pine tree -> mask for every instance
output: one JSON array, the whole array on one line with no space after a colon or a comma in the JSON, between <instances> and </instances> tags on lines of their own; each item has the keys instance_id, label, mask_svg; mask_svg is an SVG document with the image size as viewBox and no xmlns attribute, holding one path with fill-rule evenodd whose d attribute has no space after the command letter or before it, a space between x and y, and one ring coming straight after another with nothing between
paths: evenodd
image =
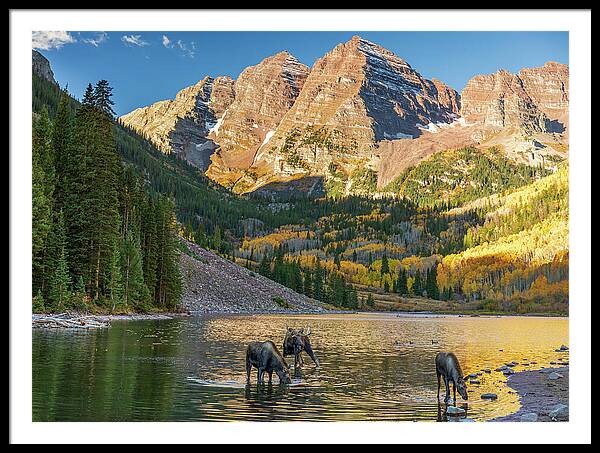
<instances>
[{"instance_id":1,"label":"pine tree","mask_svg":"<svg viewBox=\"0 0 600 453\"><path fill-rule=\"evenodd\" d=\"M390 289L388 280L386 279L383 284L383 288L386 293L389 292Z\"/></svg>"},{"instance_id":2,"label":"pine tree","mask_svg":"<svg viewBox=\"0 0 600 453\"><path fill-rule=\"evenodd\" d=\"M46 173L43 164L43 156L48 145L48 133L47 114L39 119L33 132L32 163L32 274L33 290L44 288L44 277L47 271L46 260L46 244L48 236L52 226L52 202Z\"/></svg>"},{"instance_id":3,"label":"pine tree","mask_svg":"<svg viewBox=\"0 0 600 453\"><path fill-rule=\"evenodd\" d=\"M147 196L143 203L141 219L141 245L143 256L143 265L144 281L149 289L151 300L155 300L157 283L158 249L157 225L158 223L156 217L155 203L152 198Z\"/></svg>"},{"instance_id":4,"label":"pine tree","mask_svg":"<svg viewBox=\"0 0 600 453\"><path fill-rule=\"evenodd\" d=\"M367 298L366 305L372 308L375 306L375 302L372 293L369 293Z\"/></svg>"},{"instance_id":5,"label":"pine tree","mask_svg":"<svg viewBox=\"0 0 600 453\"><path fill-rule=\"evenodd\" d=\"M39 289L36 295L33 299L32 308L33 313L42 313L45 311L45 307L44 300L41 289Z\"/></svg>"},{"instance_id":6,"label":"pine tree","mask_svg":"<svg viewBox=\"0 0 600 453\"><path fill-rule=\"evenodd\" d=\"M96 107L110 118L114 118L115 113L112 107L114 103L111 98L113 89L106 80L99 80L94 88L93 95L94 104Z\"/></svg>"},{"instance_id":7,"label":"pine tree","mask_svg":"<svg viewBox=\"0 0 600 453\"><path fill-rule=\"evenodd\" d=\"M271 261L268 256L267 253L264 253L260 262L258 271L260 275L262 275L268 278L270 278L271 274L271 270L270 269L271 265Z\"/></svg>"},{"instance_id":8,"label":"pine tree","mask_svg":"<svg viewBox=\"0 0 600 453\"><path fill-rule=\"evenodd\" d=\"M308 297L313 297L313 278L310 269L305 269L304 272L304 279L303 294L304 294Z\"/></svg>"},{"instance_id":9,"label":"pine tree","mask_svg":"<svg viewBox=\"0 0 600 453\"><path fill-rule=\"evenodd\" d=\"M218 224L215 228L213 235L212 241L212 245L213 249L219 253L221 252L222 244L221 230Z\"/></svg>"},{"instance_id":10,"label":"pine tree","mask_svg":"<svg viewBox=\"0 0 600 453\"><path fill-rule=\"evenodd\" d=\"M400 269L396 285L398 294L406 296L407 294L408 296L408 292L407 277L406 272L404 269Z\"/></svg>"},{"instance_id":11,"label":"pine tree","mask_svg":"<svg viewBox=\"0 0 600 453\"><path fill-rule=\"evenodd\" d=\"M352 288L350 288L348 292L348 307L352 309L356 309L359 307L357 291Z\"/></svg>"},{"instance_id":12,"label":"pine tree","mask_svg":"<svg viewBox=\"0 0 600 453\"><path fill-rule=\"evenodd\" d=\"M138 239L132 231L129 231L123 240L120 252L121 262L122 294L123 303L126 310L131 307L144 310L147 306L149 296L149 292L144 282L143 275L142 257ZM118 291L116 280L115 282L115 291ZM115 279L118 279L118 275L114 274ZM115 302L118 296L115 292Z\"/></svg>"},{"instance_id":13,"label":"pine tree","mask_svg":"<svg viewBox=\"0 0 600 453\"><path fill-rule=\"evenodd\" d=\"M71 297L70 305L78 311L81 312L87 311L88 307L86 303L87 296L85 290L85 285L82 276L79 276L73 289L73 293Z\"/></svg>"},{"instance_id":14,"label":"pine tree","mask_svg":"<svg viewBox=\"0 0 600 453\"><path fill-rule=\"evenodd\" d=\"M108 297L111 304L111 312L115 312L116 308L123 302L124 293L122 272L121 265L121 256L120 249L116 241L113 247L113 254L109 271L110 273L108 291Z\"/></svg>"},{"instance_id":15,"label":"pine tree","mask_svg":"<svg viewBox=\"0 0 600 453\"><path fill-rule=\"evenodd\" d=\"M55 204L57 211L64 207L64 198L69 180L69 175L68 168L71 163L71 159L77 159L77 156L70 156L72 135L72 129L71 114L69 106L69 96L66 91L62 91L56 115L55 115L52 128L51 138L56 175Z\"/></svg>"},{"instance_id":16,"label":"pine tree","mask_svg":"<svg viewBox=\"0 0 600 453\"><path fill-rule=\"evenodd\" d=\"M437 283L437 267L435 264L428 272L427 274L426 289L428 297L434 299L439 299L439 289Z\"/></svg>"},{"instance_id":17,"label":"pine tree","mask_svg":"<svg viewBox=\"0 0 600 453\"><path fill-rule=\"evenodd\" d=\"M381 275L388 274L390 270L389 269L389 264L387 256L388 255L384 253L382 258L381 267Z\"/></svg>"},{"instance_id":18,"label":"pine tree","mask_svg":"<svg viewBox=\"0 0 600 453\"><path fill-rule=\"evenodd\" d=\"M177 225L174 210L174 201L163 197L159 197L156 210L157 224L158 253L157 256L157 281L154 300L156 305L162 308L173 309L179 301L181 294L182 287L179 266L179 253L177 250Z\"/></svg>"},{"instance_id":19,"label":"pine tree","mask_svg":"<svg viewBox=\"0 0 600 453\"><path fill-rule=\"evenodd\" d=\"M91 83L89 83L84 94L82 101L82 106L85 107L95 107L96 104L94 96L94 89Z\"/></svg>"},{"instance_id":20,"label":"pine tree","mask_svg":"<svg viewBox=\"0 0 600 453\"><path fill-rule=\"evenodd\" d=\"M420 271L417 270L414 277L414 282L412 287L412 291L414 295L418 296L422 296L423 289L422 284L422 280Z\"/></svg>"},{"instance_id":21,"label":"pine tree","mask_svg":"<svg viewBox=\"0 0 600 453\"><path fill-rule=\"evenodd\" d=\"M313 281L313 297L318 300L325 302L325 299L323 291L323 285L324 275L323 270L321 266L320 259L317 257L315 268L313 276L314 276Z\"/></svg>"},{"instance_id":22,"label":"pine tree","mask_svg":"<svg viewBox=\"0 0 600 453\"><path fill-rule=\"evenodd\" d=\"M89 292L95 301L105 294L114 241L118 238L120 225L118 192L121 169L120 161L116 152L112 120L102 111L95 106L95 96L88 86L83 104L77 113L73 147L78 163L72 162L74 168L65 205L65 214L68 218L69 232L71 243L73 274L83 275L89 286Z\"/></svg>"},{"instance_id":23,"label":"pine tree","mask_svg":"<svg viewBox=\"0 0 600 453\"><path fill-rule=\"evenodd\" d=\"M66 308L70 295L71 280L68 268L67 259L65 252L64 238L62 241L63 245L60 249L61 250L56 267L53 272L49 282L48 297L53 312L59 312Z\"/></svg>"}]
</instances>

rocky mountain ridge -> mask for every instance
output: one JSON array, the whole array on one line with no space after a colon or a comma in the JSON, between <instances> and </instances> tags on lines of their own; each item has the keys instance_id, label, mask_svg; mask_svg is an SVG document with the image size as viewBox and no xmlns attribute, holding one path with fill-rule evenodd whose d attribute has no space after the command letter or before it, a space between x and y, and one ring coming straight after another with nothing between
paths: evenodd
<instances>
[{"instance_id":1,"label":"rocky mountain ridge","mask_svg":"<svg viewBox=\"0 0 600 453\"><path fill-rule=\"evenodd\" d=\"M231 187L253 163L257 152L263 144L267 143L283 117L292 106L301 90L308 74L308 68L287 52L281 52L265 59L257 65L246 68L234 83L235 98L220 118L218 124L210 131L209 138L219 146L211 158L211 164L206 175L227 187Z\"/></svg>"},{"instance_id":2,"label":"rocky mountain ridge","mask_svg":"<svg viewBox=\"0 0 600 453\"><path fill-rule=\"evenodd\" d=\"M212 129L218 126L219 120L234 99L234 81L228 77L206 77L197 83L178 92L175 99L158 102L150 106L137 109L119 118L121 123L131 128L148 139L161 150L167 154L174 153L201 169L206 170L210 163L210 157L217 146L208 137Z\"/></svg>"},{"instance_id":3,"label":"rocky mountain ridge","mask_svg":"<svg viewBox=\"0 0 600 453\"><path fill-rule=\"evenodd\" d=\"M147 137L165 152L174 152L205 171L207 176L235 192L245 193L276 186L284 192L286 182L294 182L294 187L314 185L296 183L301 178L319 178L325 183L333 181L347 193L353 192L352 177L358 172L370 171L376 174L378 188L384 187L406 168L440 150L465 146L499 146L514 160L533 165L544 165L566 157L568 134L568 66L550 62L539 68L522 69L517 75L501 69L494 74L473 76L461 94L436 79L426 80L404 60L381 46L355 36L350 41L338 45L308 68L287 52L281 52L245 69L235 81L229 78L205 78L197 84L181 91L173 101L163 101L121 117L121 121Z\"/></svg>"},{"instance_id":4,"label":"rocky mountain ridge","mask_svg":"<svg viewBox=\"0 0 600 453\"><path fill-rule=\"evenodd\" d=\"M48 59L39 52L35 50L32 50L32 69L33 73L41 77L46 79L56 85L59 85L56 81Z\"/></svg>"}]
</instances>

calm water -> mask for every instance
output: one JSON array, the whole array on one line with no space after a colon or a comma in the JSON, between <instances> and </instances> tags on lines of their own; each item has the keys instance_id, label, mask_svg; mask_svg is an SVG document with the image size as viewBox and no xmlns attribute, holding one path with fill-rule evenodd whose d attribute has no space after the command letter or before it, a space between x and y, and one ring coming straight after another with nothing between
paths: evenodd
<instances>
[{"instance_id":1,"label":"calm water","mask_svg":"<svg viewBox=\"0 0 600 453\"><path fill-rule=\"evenodd\" d=\"M266 315L248 316L212 316L156 321L114 321L109 329L90 331L33 330L33 421L182 421L259 420L446 420L444 406L438 406L434 358L439 350L455 351L466 375L491 367L493 373L480 376L481 385L469 385L469 403L457 402L473 420L486 420L519 410L518 398L505 384L506 378L493 369L509 361L530 362L529 366L518 365L514 370L547 368L550 361L568 360L565 355L553 351L562 344L568 344L568 318L559 318L398 316L391 314L299 316ZM311 326L313 347L322 365L317 369L306 355L303 369L290 386L279 386L275 374L273 385L257 386L255 369L249 387L245 382L245 345L252 340L271 339L279 346L287 326ZM497 401L480 400L480 393L498 393Z\"/></svg>"}]
</instances>

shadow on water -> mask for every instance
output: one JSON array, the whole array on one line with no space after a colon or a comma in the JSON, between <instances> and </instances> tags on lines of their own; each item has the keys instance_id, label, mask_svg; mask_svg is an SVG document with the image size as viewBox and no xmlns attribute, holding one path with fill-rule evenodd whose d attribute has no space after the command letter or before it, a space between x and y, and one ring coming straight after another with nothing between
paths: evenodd
<instances>
[{"instance_id":1,"label":"shadow on water","mask_svg":"<svg viewBox=\"0 0 600 453\"><path fill-rule=\"evenodd\" d=\"M469 401L458 405L467 411L469 419L480 421L512 413L519 408L518 396L509 392L504 374L492 370L509 361L521 362L513 370L541 368L561 359L561 354L554 351L558 345L568 343L568 320L563 318L515 318L402 317L374 314L350 315L305 315L210 316L160 321L114 322L109 329L85 332L33 330L33 420L38 421L296 420L457 420L436 400L437 386L434 365L435 354L441 350L452 350L460 360L464 373L480 373L477 385L468 384ZM273 376L273 383L257 385L255 369L247 386L245 372L245 347L250 341L270 338L279 345L286 326L295 323L311 327L313 347L320 361L319 368L306 362L302 368L292 369L293 384L280 386L277 376ZM498 394L497 401L482 400L479 395L490 392Z\"/></svg>"}]
</instances>

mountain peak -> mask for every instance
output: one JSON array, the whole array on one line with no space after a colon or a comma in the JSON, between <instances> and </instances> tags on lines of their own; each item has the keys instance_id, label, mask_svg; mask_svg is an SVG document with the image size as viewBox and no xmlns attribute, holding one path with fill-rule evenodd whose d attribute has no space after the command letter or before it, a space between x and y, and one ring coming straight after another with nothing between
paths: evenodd
<instances>
[{"instance_id":1,"label":"mountain peak","mask_svg":"<svg viewBox=\"0 0 600 453\"><path fill-rule=\"evenodd\" d=\"M41 77L46 79L56 85L58 85L54 77L54 75L49 62L41 53L35 50L32 50L32 69L33 73Z\"/></svg>"},{"instance_id":2,"label":"mountain peak","mask_svg":"<svg viewBox=\"0 0 600 453\"><path fill-rule=\"evenodd\" d=\"M469 124L479 123L490 130L498 130L506 128L513 128L529 132L563 132L567 126L568 116L568 67L559 63L547 62L541 67L521 69L517 74L501 69L492 74L474 76L463 89L461 114Z\"/></svg>"}]
</instances>

